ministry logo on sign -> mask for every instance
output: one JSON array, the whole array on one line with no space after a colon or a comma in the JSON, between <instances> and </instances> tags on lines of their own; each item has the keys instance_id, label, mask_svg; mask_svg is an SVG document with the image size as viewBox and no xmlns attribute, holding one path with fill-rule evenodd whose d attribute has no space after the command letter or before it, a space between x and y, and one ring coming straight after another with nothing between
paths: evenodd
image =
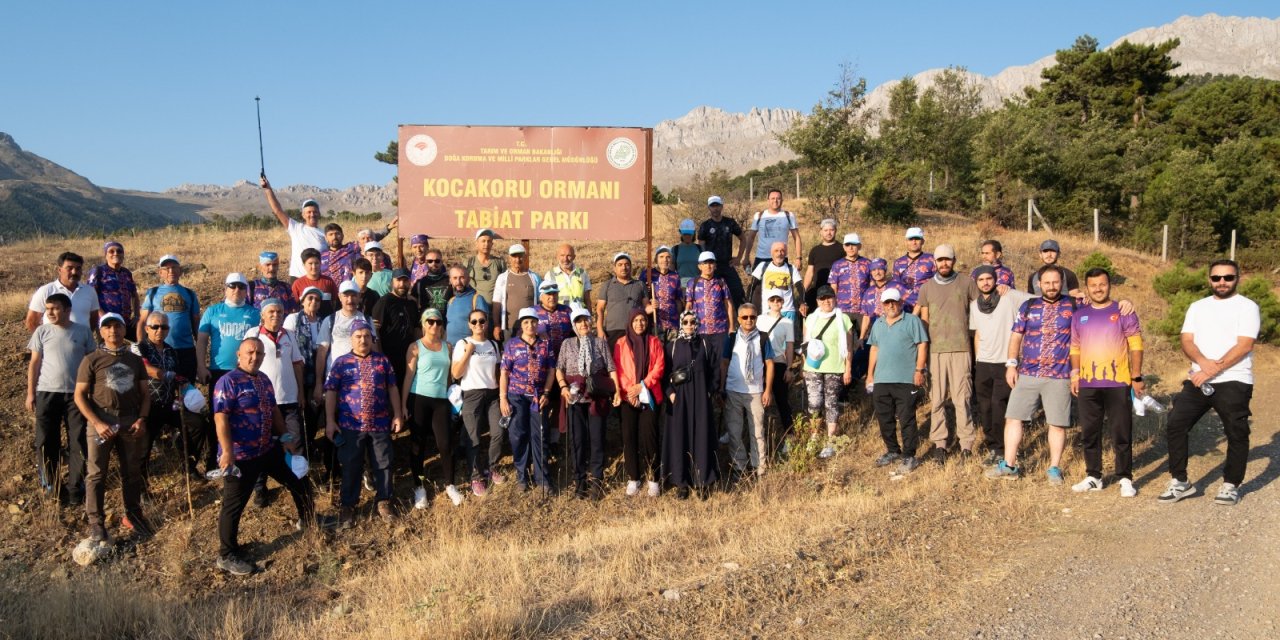
<instances>
[{"instance_id":1,"label":"ministry logo on sign","mask_svg":"<svg viewBox=\"0 0 1280 640\"><path fill-rule=\"evenodd\" d=\"M605 155L608 162L616 169L627 169L634 165L638 157L638 150L634 142L627 138L623 137L619 137L612 140L607 146Z\"/></svg>"},{"instance_id":2,"label":"ministry logo on sign","mask_svg":"<svg viewBox=\"0 0 1280 640\"><path fill-rule=\"evenodd\" d=\"M414 136L408 140L405 151L407 159L413 164L417 166L426 166L432 163L436 157L438 149L435 140L430 136L423 134L419 134Z\"/></svg>"}]
</instances>

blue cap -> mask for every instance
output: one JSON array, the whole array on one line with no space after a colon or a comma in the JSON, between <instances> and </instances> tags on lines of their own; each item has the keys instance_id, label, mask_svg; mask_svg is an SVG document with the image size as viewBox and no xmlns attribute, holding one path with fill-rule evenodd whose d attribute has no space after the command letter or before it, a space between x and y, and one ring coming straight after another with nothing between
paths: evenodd
<instances>
[{"instance_id":1,"label":"blue cap","mask_svg":"<svg viewBox=\"0 0 1280 640\"><path fill-rule=\"evenodd\" d=\"M268 251L262 251L259 256L259 263L262 264L273 262L278 260L278 255L276 252Z\"/></svg>"}]
</instances>

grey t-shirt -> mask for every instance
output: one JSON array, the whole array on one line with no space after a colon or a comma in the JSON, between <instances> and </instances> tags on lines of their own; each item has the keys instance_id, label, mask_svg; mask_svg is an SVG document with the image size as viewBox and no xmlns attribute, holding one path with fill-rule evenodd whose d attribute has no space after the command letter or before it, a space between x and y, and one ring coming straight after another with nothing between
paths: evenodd
<instances>
[{"instance_id":1,"label":"grey t-shirt","mask_svg":"<svg viewBox=\"0 0 1280 640\"><path fill-rule=\"evenodd\" d=\"M74 392L77 373L81 362L84 357L97 348L88 326L72 323L66 327L50 324L39 325L28 342L28 349L32 352L41 354L42 359L35 389L40 392L69 393Z\"/></svg>"},{"instance_id":2,"label":"grey t-shirt","mask_svg":"<svg viewBox=\"0 0 1280 640\"><path fill-rule=\"evenodd\" d=\"M977 285L972 279L958 275L949 283L944 285L932 278L925 281L921 287L916 307L929 307L929 318L928 329L931 353L942 353L968 352L971 348L967 316L970 301L978 295Z\"/></svg>"},{"instance_id":3,"label":"grey t-shirt","mask_svg":"<svg viewBox=\"0 0 1280 640\"><path fill-rule=\"evenodd\" d=\"M606 316L604 320L604 327L606 331L626 331L632 308L642 307L647 292L646 284L634 279L625 284L620 283L616 278L610 278L600 287L597 299L606 302Z\"/></svg>"},{"instance_id":4,"label":"grey t-shirt","mask_svg":"<svg viewBox=\"0 0 1280 640\"><path fill-rule=\"evenodd\" d=\"M1004 364L1008 359L1008 348L1014 319L1021 305L1026 301L1037 296L1011 288L1001 298L995 310L986 315L980 311L976 300L970 303L969 328L977 332L977 342L976 358L978 362Z\"/></svg>"}]
</instances>

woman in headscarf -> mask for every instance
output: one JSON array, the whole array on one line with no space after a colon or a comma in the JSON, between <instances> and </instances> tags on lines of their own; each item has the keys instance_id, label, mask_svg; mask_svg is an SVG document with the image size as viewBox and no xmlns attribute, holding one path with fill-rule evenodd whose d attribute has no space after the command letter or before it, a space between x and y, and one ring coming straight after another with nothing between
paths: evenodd
<instances>
[{"instance_id":1,"label":"woman in headscarf","mask_svg":"<svg viewBox=\"0 0 1280 640\"><path fill-rule=\"evenodd\" d=\"M665 369L661 340L649 333L650 323L643 309L636 308L631 311L626 334L614 344L614 358L617 368L622 401L620 406L625 468L628 476L626 495L633 496L639 494L639 484L648 472L647 496L656 497L660 494L658 458L657 408L662 402L662 379Z\"/></svg>"},{"instance_id":2,"label":"woman in headscarf","mask_svg":"<svg viewBox=\"0 0 1280 640\"><path fill-rule=\"evenodd\" d=\"M568 430L574 469L575 495L582 499L593 493L598 499L603 494L604 422L612 406L621 405L621 392L613 358L605 339L596 336L592 329L590 312L585 309L576 309L570 318L576 335L563 341L557 359L556 374L562 397L567 405ZM587 485L589 470L591 486Z\"/></svg>"},{"instance_id":3,"label":"woman in headscarf","mask_svg":"<svg viewBox=\"0 0 1280 640\"><path fill-rule=\"evenodd\" d=\"M719 475L717 430L712 418L712 390L718 388L719 354L714 353L698 333L698 317L693 311L687 311L680 316L678 337L667 344L665 356L668 365L669 401L663 443L662 462L666 481L677 488L677 498L686 499L692 485L704 499Z\"/></svg>"}]
</instances>

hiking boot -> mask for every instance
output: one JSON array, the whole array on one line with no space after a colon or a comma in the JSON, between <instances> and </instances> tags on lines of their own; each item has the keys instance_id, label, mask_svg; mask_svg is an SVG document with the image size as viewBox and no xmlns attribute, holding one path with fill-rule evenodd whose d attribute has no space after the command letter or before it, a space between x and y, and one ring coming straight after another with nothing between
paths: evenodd
<instances>
[{"instance_id":1,"label":"hiking boot","mask_svg":"<svg viewBox=\"0 0 1280 640\"><path fill-rule=\"evenodd\" d=\"M901 459L901 461L895 471L895 475L903 476L908 475L920 466L920 460L912 455Z\"/></svg>"},{"instance_id":2,"label":"hiking boot","mask_svg":"<svg viewBox=\"0 0 1280 640\"><path fill-rule=\"evenodd\" d=\"M588 484L584 481L580 481L575 484L574 497L578 499L585 500L589 498L589 493Z\"/></svg>"},{"instance_id":3,"label":"hiking boot","mask_svg":"<svg viewBox=\"0 0 1280 640\"><path fill-rule=\"evenodd\" d=\"M974 458L974 453L969 449L962 449L958 453L961 465L966 465L971 462Z\"/></svg>"},{"instance_id":4,"label":"hiking boot","mask_svg":"<svg viewBox=\"0 0 1280 640\"><path fill-rule=\"evenodd\" d=\"M430 505L430 503L426 489L422 486L414 487L414 499L413 508L418 510L427 509Z\"/></svg>"},{"instance_id":5,"label":"hiking boot","mask_svg":"<svg viewBox=\"0 0 1280 640\"><path fill-rule=\"evenodd\" d=\"M1164 492L1158 496L1157 501L1164 503L1175 503L1198 492L1196 488L1192 483L1172 479Z\"/></svg>"},{"instance_id":6,"label":"hiking boot","mask_svg":"<svg viewBox=\"0 0 1280 640\"><path fill-rule=\"evenodd\" d=\"M1051 466L1046 472L1046 476L1050 484L1055 486L1063 484L1065 480L1061 469L1056 466Z\"/></svg>"},{"instance_id":7,"label":"hiking boot","mask_svg":"<svg viewBox=\"0 0 1280 640\"><path fill-rule=\"evenodd\" d=\"M991 479L1016 480L1021 477L1020 468L1009 466L1005 460L1001 459L996 465L988 469L984 474L986 478Z\"/></svg>"},{"instance_id":8,"label":"hiking boot","mask_svg":"<svg viewBox=\"0 0 1280 640\"><path fill-rule=\"evenodd\" d=\"M253 564L236 555L232 554L224 557L219 557L216 562L216 568L236 576L247 576L253 574L256 568Z\"/></svg>"},{"instance_id":9,"label":"hiking boot","mask_svg":"<svg viewBox=\"0 0 1280 640\"><path fill-rule=\"evenodd\" d=\"M132 516L126 515L122 519L122 525L134 533L135 537L142 539L147 539L155 536L155 532L154 528L151 524L145 517L138 514Z\"/></svg>"},{"instance_id":10,"label":"hiking boot","mask_svg":"<svg viewBox=\"0 0 1280 640\"><path fill-rule=\"evenodd\" d=\"M481 480L473 480L470 484L472 494L478 497L483 497L487 495L488 489L484 482Z\"/></svg>"},{"instance_id":11,"label":"hiking boot","mask_svg":"<svg viewBox=\"0 0 1280 640\"><path fill-rule=\"evenodd\" d=\"M95 543L102 542L110 543L110 538L105 528L102 524L93 524L89 526L88 535L90 541Z\"/></svg>"},{"instance_id":12,"label":"hiking boot","mask_svg":"<svg viewBox=\"0 0 1280 640\"><path fill-rule=\"evenodd\" d=\"M1138 492L1131 479L1127 478L1122 478L1119 482L1119 488L1120 496L1124 498L1129 498L1136 497Z\"/></svg>"},{"instance_id":13,"label":"hiking boot","mask_svg":"<svg viewBox=\"0 0 1280 640\"><path fill-rule=\"evenodd\" d=\"M342 530L348 530L353 528L354 524L354 507L342 506L340 508L338 522L338 528Z\"/></svg>"},{"instance_id":14,"label":"hiking boot","mask_svg":"<svg viewBox=\"0 0 1280 640\"><path fill-rule=\"evenodd\" d=\"M389 523L395 521L396 515L389 500L382 500L377 503L377 512L383 521Z\"/></svg>"},{"instance_id":15,"label":"hiking boot","mask_svg":"<svg viewBox=\"0 0 1280 640\"><path fill-rule=\"evenodd\" d=\"M687 487L677 487L675 494L676 498L680 500L687 500L690 496L690 489Z\"/></svg>"},{"instance_id":16,"label":"hiking boot","mask_svg":"<svg viewBox=\"0 0 1280 640\"><path fill-rule=\"evenodd\" d=\"M900 454L891 452L887 452L876 459L875 464L876 467L883 467L892 464L901 458Z\"/></svg>"},{"instance_id":17,"label":"hiking boot","mask_svg":"<svg viewBox=\"0 0 1280 640\"><path fill-rule=\"evenodd\" d=\"M1227 506L1232 506L1238 503L1239 499L1239 494L1237 485L1227 482L1223 482L1214 500L1215 504Z\"/></svg>"},{"instance_id":18,"label":"hiking boot","mask_svg":"<svg viewBox=\"0 0 1280 640\"><path fill-rule=\"evenodd\" d=\"M941 466L945 465L947 458L947 453L945 449L941 447L934 447L929 454L929 461L934 464Z\"/></svg>"},{"instance_id":19,"label":"hiking boot","mask_svg":"<svg viewBox=\"0 0 1280 640\"><path fill-rule=\"evenodd\" d=\"M463 496L456 486L451 484L446 487L445 492L455 507L461 505L463 501Z\"/></svg>"},{"instance_id":20,"label":"hiking boot","mask_svg":"<svg viewBox=\"0 0 1280 640\"><path fill-rule=\"evenodd\" d=\"M1081 482L1077 483L1071 487L1072 491L1079 493L1094 491L1101 491L1103 488L1103 482L1099 479L1091 476L1087 476Z\"/></svg>"},{"instance_id":21,"label":"hiking boot","mask_svg":"<svg viewBox=\"0 0 1280 640\"><path fill-rule=\"evenodd\" d=\"M253 503L256 508L266 508L270 503L270 497L265 487L260 489L255 489L253 493Z\"/></svg>"}]
</instances>

